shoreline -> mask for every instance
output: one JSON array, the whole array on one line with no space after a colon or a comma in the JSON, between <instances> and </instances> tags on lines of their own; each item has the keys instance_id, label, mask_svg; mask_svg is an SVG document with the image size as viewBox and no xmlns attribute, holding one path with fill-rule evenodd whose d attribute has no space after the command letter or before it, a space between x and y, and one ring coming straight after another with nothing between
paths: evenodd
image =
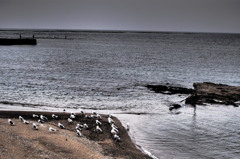
<instances>
[{"instance_id":1,"label":"shoreline","mask_svg":"<svg viewBox=\"0 0 240 159\"><path fill-rule=\"evenodd\" d=\"M2 155L11 158L18 158L20 153L25 158L49 158L58 156L61 158L80 158L77 156L82 154L82 158L89 158L89 154L94 154L96 158L117 158L128 159L139 158L148 159L152 158L140 150L131 139L128 133L116 117L112 117L119 130L119 135L121 138L121 142L114 141L112 134L110 133L111 127L107 119L107 115L101 115L101 119L99 119L102 123L101 127L103 131L102 133L96 133L95 126L95 122L96 118L85 118L85 115L92 115L89 113L84 114L76 113L76 118L71 125L67 121L67 119L71 114L67 112L55 112L33 111L12 111L0 110L1 139ZM38 118L36 119L32 117L32 114L42 115L47 116L49 120L39 126L39 130L32 130L32 123L37 123ZM75 130L75 127L78 122L82 123L86 123L90 126L88 130L82 130L83 137L78 137ZM19 147L23 149L27 145L34 153L30 152L26 153L18 151ZM17 118L21 115L26 120L30 121L30 124L24 124ZM6 141L14 138L21 139L16 145ZM10 118L17 124L14 126L10 126L6 120ZM65 125L66 129L61 129L56 126L59 121ZM56 133L49 132L48 129L51 126L57 129ZM58 115L59 119L51 119L52 114ZM66 144L72 145L70 150ZM12 154L11 149L17 149ZM85 149L86 151L81 152L81 149ZM57 152L53 149L58 149ZM61 142L57 141L61 139ZM44 155L45 153L49 156Z\"/></svg>"}]
</instances>

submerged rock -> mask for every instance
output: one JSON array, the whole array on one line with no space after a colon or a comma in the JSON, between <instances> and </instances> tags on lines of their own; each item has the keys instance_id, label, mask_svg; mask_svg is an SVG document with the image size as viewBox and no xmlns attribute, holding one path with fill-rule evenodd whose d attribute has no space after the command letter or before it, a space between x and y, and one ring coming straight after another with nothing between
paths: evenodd
<instances>
[{"instance_id":1,"label":"submerged rock","mask_svg":"<svg viewBox=\"0 0 240 159\"><path fill-rule=\"evenodd\" d=\"M157 93L168 94L172 95L170 94L191 94L193 91L193 89L189 88L185 88L176 86L162 85L146 85L147 88L156 92Z\"/></svg>"},{"instance_id":2,"label":"submerged rock","mask_svg":"<svg viewBox=\"0 0 240 159\"><path fill-rule=\"evenodd\" d=\"M188 104L194 105L199 104L201 105L205 103L216 104L222 104L229 105L238 106L238 104L234 102L236 102L240 100L240 86L231 86L222 84L218 84L206 82L202 83L195 83L193 84L194 90L191 96L186 99L185 103Z\"/></svg>"}]
</instances>

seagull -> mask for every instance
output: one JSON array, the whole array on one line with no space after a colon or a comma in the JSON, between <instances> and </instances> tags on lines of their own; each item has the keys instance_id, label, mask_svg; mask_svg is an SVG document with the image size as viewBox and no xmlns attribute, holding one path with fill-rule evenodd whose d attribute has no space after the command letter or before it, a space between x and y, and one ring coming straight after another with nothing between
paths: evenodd
<instances>
[{"instance_id":1,"label":"seagull","mask_svg":"<svg viewBox=\"0 0 240 159\"><path fill-rule=\"evenodd\" d=\"M70 117L70 119L75 119L77 117L73 114L71 114Z\"/></svg>"},{"instance_id":2,"label":"seagull","mask_svg":"<svg viewBox=\"0 0 240 159\"><path fill-rule=\"evenodd\" d=\"M128 122L127 125L127 126L126 130L129 131L130 130L130 126Z\"/></svg>"},{"instance_id":3,"label":"seagull","mask_svg":"<svg viewBox=\"0 0 240 159\"><path fill-rule=\"evenodd\" d=\"M115 130L117 129L111 129L111 134L116 135L114 134L118 134L119 133Z\"/></svg>"},{"instance_id":4,"label":"seagull","mask_svg":"<svg viewBox=\"0 0 240 159\"><path fill-rule=\"evenodd\" d=\"M118 134L119 133L118 129L114 128L111 129L114 131Z\"/></svg>"},{"instance_id":5,"label":"seagull","mask_svg":"<svg viewBox=\"0 0 240 159\"><path fill-rule=\"evenodd\" d=\"M39 123L44 123L44 120L39 119L38 122Z\"/></svg>"},{"instance_id":6,"label":"seagull","mask_svg":"<svg viewBox=\"0 0 240 159\"><path fill-rule=\"evenodd\" d=\"M59 128L64 129L65 129L65 126L59 122L58 125Z\"/></svg>"},{"instance_id":7,"label":"seagull","mask_svg":"<svg viewBox=\"0 0 240 159\"><path fill-rule=\"evenodd\" d=\"M29 124L30 122L26 120L23 120L24 125L25 124Z\"/></svg>"},{"instance_id":8,"label":"seagull","mask_svg":"<svg viewBox=\"0 0 240 159\"><path fill-rule=\"evenodd\" d=\"M121 140L119 136L115 134L113 137L114 137L115 141L120 141Z\"/></svg>"},{"instance_id":9,"label":"seagull","mask_svg":"<svg viewBox=\"0 0 240 159\"><path fill-rule=\"evenodd\" d=\"M32 127L34 130L38 130L38 127L36 123L33 123Z\"/></svg>"},{"instance_id":10,"label":"seagull","mask_svg":"<svg viewBox=\"0 0 240 159\"><path fill-rule=\"evenodd\" d=\"M83 126L85 128L83 129L88 129L89 128L87 124L85 122Z\"/></svg>"},{"instance_id":11,"label":"seagull","mask_svg":"<svg viewBox=\"0 0 240 159\"><path fill-rule=\"evenodd\" d=\"M69 123L73 123L73 120L69 118L67 119Z\"/></svg>"},{"instance_id":12,"label":"seagull","mask_svg":"<svg viewBox=\"0 0 240 159\"><path fill-rule=\"evenodd\" d=\"M96 120L96 124L98 125L102 125L102 123L98 120Z\"/></svg>"},{"instance_id":13,"label":"seagull","mask_svg":"<svg viewBox=\"0 0 240 159\"><path fill-rule=\"evenodd\" d=\"M31 115L34 117L32 118L38 118L39 116L35 114Z\"/></svg>"},{"instance_id":14,"label":"seagull","mask_svg":"<svg viewBox=\"0 0 240 159\"><path fill-rule=\"evenodd\" d=\"M119 128L114 124L112 122L111 127L117 129Z\"/></svg>"},{"instance_id":15,"label":"seagull","mask_svg":"<svg viewBox=\"0 0 240 159\"><path fill-rule=\"evenodd\" d=\"M99 114L98 114L95 116L99 119L101 119L101 115Z\"/></svg>"},{"instance_id":16,"label":"seagull","mask_svg":"<svg viewBox=\"0 0 240 159\"><path fill-rule=\"evenodd\" d=\"M8 121L9 125L14 126L15 126L15 123L10 119L8 119Z\"/></svg>"},{"instance_id":17,"label":"seagull","mask_svg":"<svg viewBox=\"0 0 240 159\"><path fill-rule=\"evenodd\" d=\"M19 119L22 121L25 119L21 116L19 116Z\"/></svg>"},{"instance_id":18,"label":"seagull","mask_svg":"<svg viewBox=\"0 0 240 159\"><path fill-rule=\"evenodd\" d=\"M49 127L49 131L52 132L56 132L57 130L55 128L51 127Z\"/></svg>"},{"instance_id":19,"label":"seagull","mask_svg":"<svg viewBox=\"0 0 240 159\"><path fill-rule=\"evenodd\" d=\"M81 132L81 128L80 124L76 124L78 125L74 128L77 130L80 130Z\"/></svg>"},{"instance_id":20,"label":"seagull","mask_svg":"<svg viewBox=\"0 0 240 159\"><path fill-rule=\"evenodd\" d=\"M52 117L53 119L57 119L59 117L57 115L53 114L52 113Z\"/></svg>"},{"instance_id":21,"label":"seagull","mask_svg":"<svg viewBox=\"0 0 240 159\"><path fill-rule=\"evenodd\" d=\"M81 137L82 135L83 134L79 131L81 130L77 130L77 135Z\"/></svg>"},{"instance_id":22,"label":"seagull","mask_svg":"<svg viewBox=\"0 0 240 159\"><path fill-rule=\"evenodd\" d=\"M98 132L102 132L102 130L97 124L96 129L97 134Z\"/></svg>"},{"instance_id":23,"label":"seagull","mask_svg":"<svg viewBox=\"0 0 240 159\"><path fill-rule=\"evenodd\" d=\"M113 119L110 117L108 117L108 121L110 124L114 123Z\"/></svg>"},{"instance_id":24,"label":"seagull","mask_svg":"<svg viewBox=\"0 0 240 159\"><path fill-rule=\"evenodd\" d=\"M44 121L47 120L48 120L48 118L42 115L40 115L40 119Z\"/></svg>"}]
</instances>

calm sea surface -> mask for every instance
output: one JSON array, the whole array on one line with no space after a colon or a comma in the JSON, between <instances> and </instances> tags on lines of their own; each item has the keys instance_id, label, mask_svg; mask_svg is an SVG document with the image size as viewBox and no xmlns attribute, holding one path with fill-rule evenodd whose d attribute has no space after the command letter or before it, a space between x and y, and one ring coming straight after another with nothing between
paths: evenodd
<instances>
[{"instance_id":1,"label":"calm sea surface","mask_svg":"<svg viewBox=\"0 0 240 159\"><path fill-rule=\"evenodd\" d=\"M24 38L35 36L38 42L37 46L0 46L0 104L0 109L28 110L33 109L52 111L61 110L65 108L70 111L78 111L82 109L90 112L94 110L100 113L112 113L122 121L123 125L130 124L130 134L136 143L159 159L205 159L212 158L223 159L228 158L237 159L240 155L240 108L229 106L216 105L198 106L195 113L192 107L184 104L185 95L165 95L154 93L146 88L145 84L162 84L169 83L175 85L191 88L194 82L212 82L240 86L240 35L228 34L196 34L170 33L145 33L123 32L118 33L65 31L29 31L0 31L0 37L18 38L20 34ZM178 103L184 106L177 114L169 113L168 106L172 103ZM6 101L14 105L5 105L3 101Z\"/></svg>"}]
</instances>

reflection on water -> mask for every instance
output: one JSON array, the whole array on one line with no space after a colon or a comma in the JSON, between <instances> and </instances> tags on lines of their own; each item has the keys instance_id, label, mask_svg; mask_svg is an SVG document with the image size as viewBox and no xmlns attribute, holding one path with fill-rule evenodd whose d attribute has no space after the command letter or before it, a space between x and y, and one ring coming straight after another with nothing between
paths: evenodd
<instances>
[{"instance_id":1,"label":"reflection on water","mask_svg":"<svg viewBox=\"0 0 240 159\"><path fill-rule=\"evenodd\" d=\"M182 114L176 115L169 113L165 113L158 115L144 115L132 117L130 119L136 118L139 120L129 120L130 125L134 125L129 133L134 136L137 144L142 145L148 150L160 158L195 158L199 159L210 158L238 158L240 154L240 145L238 141L240 140L239 125L240 111L238 108L215 105L213 106L198 106L195 115L194 112L194 108L186 106L181 109ZM127 122L128 116L126 115L117 115L121 120Z\"/></svg>"},{"instance_id":2,"label":"reflection on water","mask_svg":"<svg viewBox=\"0 0 240 159\"><path fill-rule=\"evenodd\" d=\"M13 105L0 105L0 109L20 109L28 110L33 109L55 111L65 108L70 111L77 111L82 108L89 112L93 109L101 113L113 113L125 124L130 123L130 134L135 139L136 143L159 158L197 158L236 158L240 157L239 126L240 113L238 108L215 105L191 107L183 104L186 96L157 94L147 89L146 84L170 83L191 88L193 83L206 81L234 85L239 85L240 59L239 54L240 36L231 34L185 34L175 33L171 34L155 33L106 33L70 32L22 31L20 34L35 35L39 43L35 46L0 46L0 103L8 102ZM168 107L172 103L177 103L185 106L176 113L170 113ZM0 37L20 35L16 30L11 32L0 32Z\"/></svg>"}]
</instances>

